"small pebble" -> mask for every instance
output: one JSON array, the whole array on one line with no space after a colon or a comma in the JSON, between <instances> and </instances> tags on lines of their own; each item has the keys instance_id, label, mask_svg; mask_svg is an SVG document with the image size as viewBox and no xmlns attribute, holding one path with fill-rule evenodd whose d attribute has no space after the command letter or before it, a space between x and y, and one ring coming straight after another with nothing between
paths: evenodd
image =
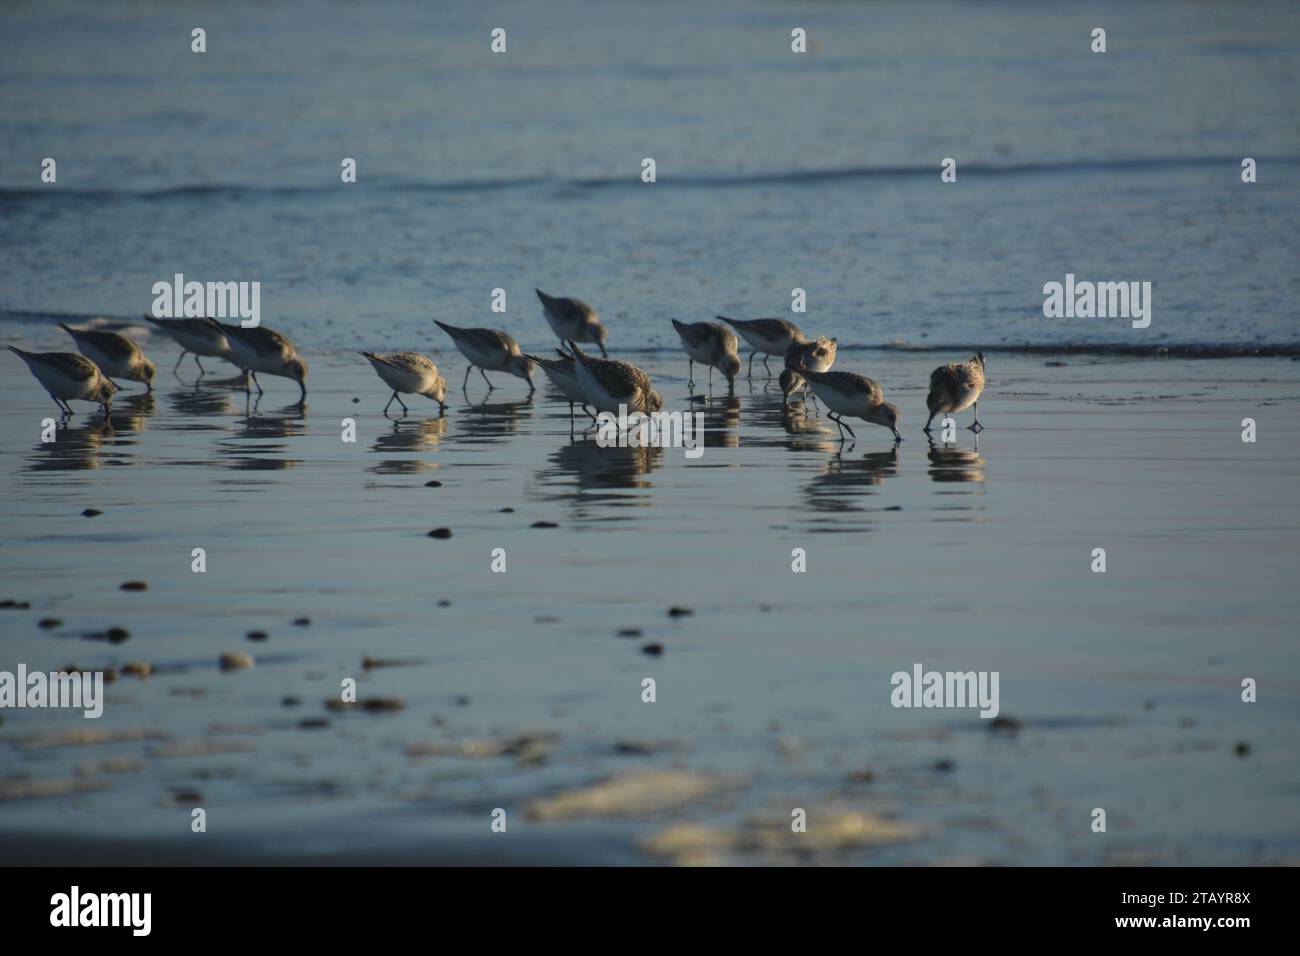
<instances>
[{"instance_id":1,"label":"small pebble","mask_svg":"<svg viewBox=\"0 0 1300 956\"><path fill-rule=\"evenodd\" d=\"M359 397L355 397L351 400L353 404L358 404L361 402L360 401Z\"/></svg>"},{"instance_id":2,"label":"small pebble","mask_svg":"<svg viewBox=\"0 0 1300 956\"><path fill-rule=\"evenodd\" d=\"M85 517L93 517L101 515L102 511L92 508L82 510L81 515Z\"/></svg>"},{"instance_id":3,"label":"small pebble","mask_svg":"<svg viewBox=\"0 0 1300 956\"><path fill-rule=\"evenodd\" d=\"M428 533L429 537L441 539L447 539L452 536L452 532L450 528L443 527L434 529Z\"/></svg>"},{"instance_id":4,"label":"small pebble","mask_svg":"<svg viewBox=\"0 0 1300 956\"><path fill-rule=\"evenodd\" d=\"M942 758L933 764L932 769L938 772L949 772L955 769L955 764L950 758Z\"/></svg>"},{"instance_id":5,"label":"small pebble","mask_svg":"<svg viewBox=\"0 0 1300 956\"><path fill-rule=\"evenodd\" d=\"M448 600L444 599L437 602L437 606L442 607L450 607L452 603Z\"/></svg>"},{"instance_id":6,"label":"small pebble","mask_svg":"<svg viewBox=\"0 0 1300 956\"><path fill-rule=\"evenodd\" d=\"M228 652L222 654L219 659L219 666L222 671L231 671L251 668L255 666L255 659L249 654L237 652Z\"/></svg>"},{"instance_id":7,"label":"small pebble","mask_svg":"<svg viewBox=\"0 0 1300 956\"><path fill-rule=\"evenodd\" d=\"M874 779L874 775L872 771L864 768L853 772L849 776L849 782L854 783L871 783Z\"/></svg>"},{"instance_id":8,"label":"small pebble","mask_svg":"<svg viewBox=\"0 0 1300 956\"><path fill-rule=\"evenodd\" d=\"M617 637L632 638L641 637L643 633L640 628L622 628L617 633Z\"/></svg>"},{"instance_id":9,"label":"small pebble","mask_svg":"<svg viewBox=\"0 0 1300 956\"><path fill-rule=\"evenodd\" d=\"M372 698L364 701L362 705L365 710L372 713L398 711L404 709L404 703L401 699L395 698Z\"/></svg>"},{"instance_id":10,"label":"small pebble","mask_svg":"<svg viewBox=\"0 0 1300 956\"><path fill-rule=\"evenodd\" d=\"M126 663L122 666L121 671L122 676L133 676L143 679L148 678L151 674L151 665L144 662L135 661Z\"/></svg>"},{"instance_id":11,"label":"small pebble","mask_svg":"<svg viewBox=\"0 0 1300 956\"><path fill-rule=\"evenodd\" d=\"M442 482L435 480L431 480L425 483L425 487L442 487Z\"/></svg>"},{"instance_id":12,"label":"small pebble","mask_svg":"<svg viewBox=\"0 0 1300 956\"><path fill-rule=\"evenodd\" d=\"M458 706L469 706L471 702L469 695L459 695L454 699L454 703Z\"/></svg>"},{"instance_id":13,"label":"small pebble","mask_svg":"<svg viewBox=\"0 0 1300 956\"><path fill-rule=\"evenodd\" d=\"M293 620L292 624L295 626L306 627L311 625L311 618L304 616L303 617L299 617Z\"/></svg>"},{"instance_id":14,"label":"small pebble","mask_svg":"<svg viewBox=\"0 0 1300 956\"><path fill-rule=\"evenodd\" d=\"M11 599L6 599L0 602L0 609L30 609L30 602L22 601L22 602Z\"/></svg>"},{"instance_id":15,"label":"small pebble","mask_svg":"<svg viewBox=\"0 0 1300 956\"><path fill-rule=\"evenodd\" d=\"M1248 756L1251 752L1251 748L1249 744L1243 740L1244 741L1238 741L1234 748L1234 754L1239 757L1243 757Z\"/></svg>"},{"instance_id":16,"label":"small pebble","mask_svg":"<svg viewBox=\"0 0 1300 956\"><path fill-rule=\"evenodd\" d=\"M110 642L115 644L124 642L130 638L130 634L127 629L120 627L110 627L105 633L107 638Z\"/></svg>"},{"instance_id":17,"label":"small pebble","mask_svg":"<svg viewBox=\"0 0 1300 956\"><path fill-rule=\"evenodd\" d=\"M263 631L251 631L246 634L246 638L251 641L255 641L259 642L266 641L268 637L267 633Z\"/></svg>"},{"instance_id":18,"label":"small pebble","mask_svg":"<svg viewBox=\"0 0 1300 956\"><path fill-rule=\"evenodd\" d=\"M642 653L652 656L662 656L664 649L663 645L659 643L652 643L643 646L641 649Z\"/></svg>"},{"instance_id":19,"label":"small pebble","mask_svg":"<svg viewBox=\"0 0 1300 956\"><path fill-rule=\"evenodd\" d=\"M148 584L143 581L128 581L119 586L122 591L144 591L148 590Z\"/></svg>"},{"instance_id":20,"label":"small pebble","mask_svg":"<svg viewBox=\"0 0 1300 956\"><path fill-rule=\"evenodd\" d=\"M694 612L690 609L678 606L673 606L667 612L670 617L675 618L692 615Z\"/></svg>"},{"instance_id":21,"label":"small pebble","mask_svg":"<svg viewBox=\"0 0 1300 956\"><path fill-rule=\"evenodd\" d=\"M543 529L550 528L557 528L558 524L547 521L538 521L529 526L532 528L539 528Z\"/></svg>"},{"instance_id":22,"label":"small pebble","mask_svg":"<svg viewBox=\"0 0 1300 956\"><path fill-rule=\"evenodd\" d=\"M285 707L296 707L301 705L302 699L297 696L289 695L291 696L286 696L281 699L281 705Z\"/></svg>"},{"instance_id":23,"label":"small pebble","mask_svg":"<svg viewBox=\"0 0 1300 956\"><path fill-rule=\"evenodd\" d=\"M514 509L511 507L505 507L500 509L500 513L513 513Z\"/></svg>"},{"instance_id":24,"label":"small pebble","mask_svg":"<svg viewBox=\"0 0 1300 956\"><path fill-rule=\"evenodd\" d=\"M319 729L328 728L329 724L329 720L322 718L308 718L301 721L299 725L301 729Z\"/></svg>"},{"instance_id":25,"label":"small pebble","mask_svg":"<svg viewBox=\"0 0 1300 956\"><path fill-rule=\"evenodd\" d=\"M55 618L43 618L38 623L38 627L44 629L52 629L62 626L63 622L61 619Z\"/></svg>"}]
</instances>

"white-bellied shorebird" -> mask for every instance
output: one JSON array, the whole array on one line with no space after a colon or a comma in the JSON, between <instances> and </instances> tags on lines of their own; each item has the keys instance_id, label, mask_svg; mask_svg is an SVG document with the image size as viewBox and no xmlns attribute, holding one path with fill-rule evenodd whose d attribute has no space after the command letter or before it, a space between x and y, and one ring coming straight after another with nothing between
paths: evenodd
<instances>
[{"instance_id":1,"label":"white-bellied shorebird","mask_svg":"<svg viewBox=\"0 0 1300 956\"><path fill-rule=\"evenodd\" d=\"M445 414L446 408L445 398L446 382L439 372L435 363L419 353L409 352L377 353L362 350L361 354L369 360L378 376L394 391L383 411L385 415L395 399L402 408L404 413L409 411L398 393L419 394L438 402L441 413Z\"/></svg>"},{"instance_id":2,"label":"white-bellied shorebird","mask_svg":"<svg viewBox=\"0 0 1300 956\"><path fill-rule=\"evenodd\" d=\"M256 377L257 372L291 379L298 383L301 391L300 402L306 397L307 364L297 353L294 345L287 337L264 326L247 327L221 323L209 317L206 322L225 335L230 351L229 361L245 371L245 391L251 391L248 384L250 377L260 396L264 391Z\"/></svg>"},{"instance_id":3,"label":"white-bellied shorebird","mask_svg":"<svg viewBox=\"0 0 1300 956\"><path fill-rule=\"evenodd\" d=\"M977 352L975 356L963 363L954 363L941 366L933 371L930 380L930 389L927 399L929 414L924 432L931 432L930 423L936 413L957 413L973 405L975 414L973 423L968 428L977 433L984 429L978 418L978 400L985 386L985 360L982 352Z\"/></svg>"},{"instance_id":4,"label":"white-bellied shorebird","mask_svg":"<svg viewBox=\"0 0 1300 956\"><path fill-rule=\"evenodd\" d=\"M202 376L206 371L201 364L200 356L230 360L230 348L224 333L214 327L204 318L159 319L146 312L143 318L166 333L181 347L182 351L172 372L175 376L186 354L193 354Z\"/></svg>"},{"instance_id":5,"label":"white-bellied shorebird","mask_svg":"<svg viewBox=\"0 0 1300 956\"><path fill-rule=\"evenodd\" d=\"M521 352L519 345L513 337L502 331L486 328L462 328L449 325L437 320L433 321L450 336L458 349L469 362L462 388L467 388L468 378L473 368L478 367L490 391L495 387L487 377L486 370L503 371L521 378L528 382L530 388L529 395L533 394L535 387L532 381L531 363Z\"/></svg>"},{"instance_id":6,"label":"white-bellied shorebird","mask_svg":"<svg viewBox=\"0 0 1300 956\"><path fill-rule=\"evenodd\" d=\"M729 329L719 323L684 323L672 318L673 325L679 335L683 347L689 359L688 388L693 388L693 366L696 361L709 366L709 384L710 390L712 372L715 367L724 374L730 387L734 387L734 380L741 367L738 351L739 340Z\"/></svg>"},{"instance_id":7,"label":"white-bellied shorebird","mask_svg":"<svg viewBox=\"0 0 1300 956\"><path fill-rule=\"evenodd\" d=\"M111 396L118 390L116 385L106 377L92 360L80 354L59 352L37 353L27 352L9 344L8 349L22 359L37 380L66 415L74 414L67 401L74 400L90 401L101 405L106 416L111 413Z\"/></svg>"},{"instance_id":8,"label":"white-bellied shorebird","mask_svg":"<svg viewBox=\"0 0 1300 956\"><path fill-rule=\"evenodd\" d=\"M530 355L525 356L541 368L548 378L560 391L569 402L571 422L574 416L574 404L585 406L589 400L578 377L575 357L557 348L558 358L546 358Z\"/></svg>"},{"instance_id":9,"label":"white-bellied shorebird","mask_svg":"<svg viewBox=\"0 0 1300 956\"><path fill-rule=\"evenodd\" d=\"M662 410L662 398L652 386L649 376L641 369L627 362L595 358L575 348L576 374L589 403L599 411L619 415L621 405L625 405L628 412L652 413Z\"/></svg>"},{"instance_id":10,"label":"white-bellied shorebird","mask_svg":"<svg viewBox=\"0 0 1300 956\"><path fill-rule=\"evenodd\" d=\"M598 346L603 357L607 355L605 343L608 333L600 321L596 310L580 299L551 296L538 289L534 289L543 307L545 317L555 335L572 347L575 342L592 343Z\"/></svg>"},{"instance_id":11,"label":"white-bellied shorebird","mask_svg":"<svg viewBox=\"0 0 1300 956\"><path fill-rule=\"evenodd\" d=\"M800 329L794 323L778 318L763 318L751 320L738 320L719 315L718 319L732 326L752 349L748 365L748 377L752 379L752 366L754 357L760 353L764 354L764 364L770 375L769 356L785 357L790 345L807 341Z\"/></svg>"},{"instance_id":12,"label":"white-bellied shorebird","mask_svg":"<svg viewBox=\"0 0 1300 956\"><path fill-rule=\"evenodd\" d=\"M785 354L785 365L779 377L779 381L783 394L783 402L788 405L791 394L805 384L799 373L803 370L822 372L829 371L836 358L838 346L837 339L821 336L815 340L791 343Z\"/></svg>"},{"instance_id":13,"label":"white-bellied shorebird","mask_svg":"<svg viewBox=\"0 0 1300 956\"><path fill-rule=\"evenodd\" d=\"M144 383L148 390L152 390L152 381L156 373L156 367L135 342L121 334L103 330L77 329L59 322L61 328L71 336L80 352L97 365L101 374L110 379L119 378Z\"/></svg>"},{"instance_id":14,"label":"white-bellied shorebird","mask_svg":"<svg viewBox=\"0 0 1300 956\"><path fill-rule=\"evenodd\" d=\"M800 374L804 377L813 391L829 407L828 415L840 429L841 441L846 428L851 436L856 437L850 426L841 421L845 414L891 429L896 440L901 441L902 437L898 429L899 411L897 407L884 401L882 389L878 383L864 376L852 372L803 370Z\"/></svg>"}]
</instances>

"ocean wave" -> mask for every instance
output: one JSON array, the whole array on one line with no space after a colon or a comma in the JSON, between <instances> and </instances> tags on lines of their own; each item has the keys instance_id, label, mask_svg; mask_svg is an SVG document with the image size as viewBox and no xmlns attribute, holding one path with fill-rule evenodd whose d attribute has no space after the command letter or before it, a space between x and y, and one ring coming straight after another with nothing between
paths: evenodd
<instances>
[{"instance_id":1,"label":"ocean wave","mask_svg":"<svg viewBox=\"0 0 1300 956\"><path fill-rule=\"evenodd\" d=\"M940 353L961 355L978 351L993 354L1058 356L1062 355L1163 358L1300 358L1300 342L1272 344L1233 342L1196 342L1135 344L1131 343L1078 341L1042 343L1003 343L993 344L957 340L950 342L852 344L840 343L840 353L870 352ZM58 323L78 324L98 321L112 327L135 325L147 329L139 315L116 315L99 312L67 312L0 309L0 325L41 325L57 327ZM680 347L674 343L669 345L635 346L618 349L619 355L643 355L680 354ZM318 347L325 351L355 351L353 346L327 341ZM301 324L290 320L283 325L290 334L300 334ZM302 345L312 348L309 337L304 335Z\"/></svg>"},{"instance_id":2,"label":"ocean wave","mask_svg":"<svg viewBox=\"0 0 1300 956\"><path fill-rule=\"evenodd\" d=\"M314 184L268 185L227 183L185 184L148 189L37 187L0 188L0 201L37 199L48 200L158 200L211 197L218 198L342 195L336 182ZM904 180L936 177L940 168L936 164L745 172L732 174L700 174L666 175L655 182L659 188L742 188L756 186L816 184L844 180ZM963 179L1005 176L1108 172L1152 172L1240 165L1240 156L1207 157L1143 157L1073 161L1043 160L1009 164L964 163L959 167ZM535 176L504 177L478 180L420 181L375 177L351 186L349 190L407 193L454 194L526 189L581 190L641 187L639 176L615 176L570 178ZM1255 157L1261 165L1300 165L1300 156L1284 157Z\"/></svg>"}]
</instances>

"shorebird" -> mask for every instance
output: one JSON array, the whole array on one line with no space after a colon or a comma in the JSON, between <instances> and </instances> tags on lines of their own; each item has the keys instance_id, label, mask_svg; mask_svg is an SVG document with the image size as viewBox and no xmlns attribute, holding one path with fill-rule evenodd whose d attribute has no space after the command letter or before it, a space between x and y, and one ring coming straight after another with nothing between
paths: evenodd
<instances>
[{"instance_id":1,"label":"shorebird","mask_svg":"<svg viewBox=\"0 0 1300 956\"><path fill-rule=\"evenodd\" d=\"M144 354L137 344L127 337L117 333L99 330L75 329L60 322L60 327L71 336L80 352L98 366L100 372L109 379L118 378L144 383L148 390L152 391L152 381L156 373L156 366Z\"/></svg>"},{"instance_id":2,"label":"shorebird","mask_svg":"<svg viewBox=\"0 0 1300 956\"><path fill-rule=\"evenodd\" d=\"M589 400L577 374L575 357L557 348L558 359L537 357L532 355L525 356L532 362L542 368L547 377L561 392L569 402L571 421L573 420L575 404L586 405Z\"/></svg>"},{"instance_id":3,"label":"shorebird","mask_svg":"<svg viewBox=\"0 0 1300 956\"><path fill-rule=\"evenodd\" d=\"M439 373L435 363L419 353L411 352L377 353L362 350L362 355L368 359L381 379L394 391L383 411L385 415L395 399L402 408L404 413L410 411L399 396L399 393L420 394L438 402L442 415L446 410L445 396L446 390L446 381Z\"/></svg>"},{"instance_id":4,"label":"shorebird","mask_svg":"<svg viewBox=\"0 0 1300 956\"><path fill-rule=\"evenodd\" d=\"M752 366L754 357L760 352L764 354L764 364L770 374L771 370L768 364L768 357L773 355L783 357L792 344L807 342L806 338L798 327L787 320L776 318L763 318L752 320L737 320L719 315L718 319L732 326L752 349L749 359L748 377L752 379Z\"/></svg>"},{"instance_id":5,"label":"shorebird","mask_svg":"<svg viewBox=\"0 0 1300 956\"><path fill-rule=\"evenodd\" d=\"M978 400L985 386L985 360L982 352L978 352L968 362L947 364L932 371L927 404L930 413L924 431L930 433L930 423L936 413L957 413L973 405L975 414L974 421L968 428L978 434L983 428L978 419Z\"/></svg>"},{"instance_id":6,"label":"shorebird","mask_svg":"<svg viewBox=\"0 0 1300 956\"><path fill-rule=\"evenodd\" d=\"M850 415L891 429L896 440L903 440L898 430L899 411L896 406L885 402L880 385L867 377L850 372L834 371L821 372L805 369L801 374L806 379L814 393L825 402L829 410L827 415L839 426L841 440L846 429L852 437L856 437L851 428L841 420L844 415Z\"/></svg>"},{"instance_id":7,"label":"shorebird","mask_svg":"<svg viewBox=\"0 0 1300 956\"><path fill-rule=\"evenodd\" d=\"M289 378L297 382L301 390L300 402L306 397L307 364L297 353L294 345L287 337L264 326L246 327L221 323L208 317L209 325L224 334L230 349L229 361L245 371L245 390L250 392L249 379L256 385L259 396L264 392L256 377L257 372Z\"/></svg>"},{"instance_id":8,"label":"shorebird","mask_svg":"<svg viewBox=\"0 0 1300 956\"><path fill-rule=\"evenodd\" d=\"M806 370L821 372L829 371L835 360L837 354L838 344L835 338L818 337L816 340L791 343L785 354L785 367L781 373L779 379L783 394L783 403L788 404L792 393L805 383L799 372Z\"/></svg>"},{"instance_id":9,"label":"shorebird","mask_svg":"<svg viewBox=\"0 0 1300 956\"><path fill-rule=\"evenodd\" d=\"M478 367L490 390L495 388L485 374L487 370L508 372L527 381L530 387L529 396L535 391L530 362L521 352L517 341L507 333L487 328L459 328L434 319L436 324L450 336L460 352L468 359L469 363L463 384L463 389L467 387L469 375L474 367Z\"/></svg>"},{"instance_id":10,"label":"shorebird","mask_svg":"<svg viewBox=\"0 0 1300 956\"><path fill-rule=\"evenodd\" d=\"M716 323L684 323L672 318L673 324L678 333L689 360L688 388L693 388L693 366L696 360L709 367L709 384L711 389L712 370L716 367L727 377L729 387L734 387L734 380L740 369L741 364L738 354L738 338L728 328Z\"/></svg>"},{"instance_id":11,"label":"shorebird","mask_svg":"<svg viewBox=\"0 0 1300 956\"><path fill-rule=\"evenodd\" d=\"M158 319L146 312L143 318L168 334L181 347L182 351L173 370L174 376L186 354L193 354L202 376L206 371L201 364L199 356L225 359L230 360L230 347L224 333L212 327L205 318Z\"/></svg>"},{"instance_id":12,"label":"shorebird","mask_svg":"<svg viewBox=\"0 0 1300 956\"><path fill-rule=\"evenodd\" d=\"M608 333L599 320L597 312L585 302L575 298L553 297L538 289L534 289L543 306L545 318L555 334L572 347L575 342L594 343L600 348L602 356L608 355L604 344Z\"/></svg>"},{"instance_id":13,"label":"shorebird","mask_svg":"<svg viewBox=\"0 0 1300 956\"><path fill-rule=\"evenodd\" d=\"M650 378L643 370L629 363L589 356L580 349L575 349L576 374L589 403L598 410L618 415L623 404L629 412L653 413L662 410L662 397L652 387Z\"/></svg>"},{"instance_id":14,"label":"shorebird","mask_svg":"<svg viewBox=\"0 0 1300 956\"><path fill-rule=\"evenodd\" d=\"M87 357L74 353L55 352L41 353L28 352L9 345L8 349L24 360L32 374L66 415L72 415L73 411L67 403L71 400L83 400L101 404L106 417L111 411L111 400L118 387L103 375L99 367Z\"/></svg>"}]
</instances>

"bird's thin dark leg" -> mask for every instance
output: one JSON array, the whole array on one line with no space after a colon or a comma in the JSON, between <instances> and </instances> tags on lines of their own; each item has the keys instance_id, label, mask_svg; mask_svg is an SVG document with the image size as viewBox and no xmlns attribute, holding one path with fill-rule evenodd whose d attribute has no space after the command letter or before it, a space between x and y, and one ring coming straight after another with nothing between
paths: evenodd
<instances>
[{"instance_id":1,"label":"bird's thin dark leg","mask_svg":"<svg viewBox=\"0 0 1300 956\"><path fill-rule=\"evenodd\" d=\"M487 377L484 369L480 367L480 371L481 375L488 386L489 391L495 388Z\"/></svg>"},{"instance_id":2,"label":"bird's thin dark leg","mask_svg":"<svg viewBox=\"0 0 1300 956\"><path fill-rule=\"evenodd\" d=\"M179 378L178 370L182 361L189 353L183 350L180 355L176 364L173 369L173 375Z\"/></svg>"}]
</instances>

